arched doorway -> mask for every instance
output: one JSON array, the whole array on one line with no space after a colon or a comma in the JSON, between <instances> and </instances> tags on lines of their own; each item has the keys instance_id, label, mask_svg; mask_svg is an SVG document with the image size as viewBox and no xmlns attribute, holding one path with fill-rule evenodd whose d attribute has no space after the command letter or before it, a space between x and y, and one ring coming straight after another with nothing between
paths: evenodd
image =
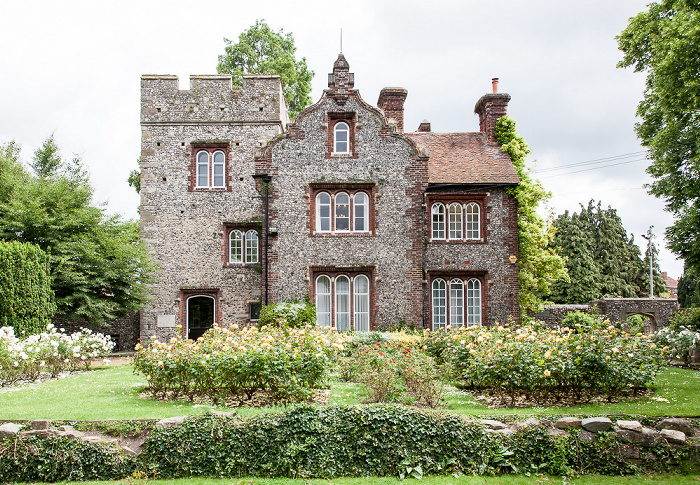
<instances>
[{"instance_id":1,"label":"arched doorway","mask_svg":"<svg viewBox=\"0 0 700 485\"><path fill-rule=\"evenodd\" d=\"M209 329L213 327L215 311L215 300L212 296L200 295L192 295L187 300L187 336L189 339L196 340Z\"/></svg>"}]
</instances>

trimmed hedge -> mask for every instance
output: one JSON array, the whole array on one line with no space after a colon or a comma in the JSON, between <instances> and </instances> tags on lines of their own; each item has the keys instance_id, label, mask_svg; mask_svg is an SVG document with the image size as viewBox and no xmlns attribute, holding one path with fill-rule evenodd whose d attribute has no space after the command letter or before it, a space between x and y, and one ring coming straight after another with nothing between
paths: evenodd
<instances>
[{"instance_id":1,"label":"trimmed hedge","mask_svg":"<svg viewBox=\"0 0 700 485\"><path fill-rule=\"evenodd\" d=\"M0 241L0 327L8 326L14 328L16 335L40 333L45 330L56 310L56 305L52 288L47 254L36 245L14 241Z\"/></svg>"},{"instance_id":2,"label":"trimmed hedge","mask_svg":"<svg viewBox=\"0 0 700 485\"><path fill-rule=\"evenodd\" d=\"M260 312L258 323L259 328L264 326L281 327L302 328L307 325L315 326L316 322L316 312L315 305L310 302L298 302L284 301L286 302L274 303L263 306Z\"/></svg>"}]
</instances>

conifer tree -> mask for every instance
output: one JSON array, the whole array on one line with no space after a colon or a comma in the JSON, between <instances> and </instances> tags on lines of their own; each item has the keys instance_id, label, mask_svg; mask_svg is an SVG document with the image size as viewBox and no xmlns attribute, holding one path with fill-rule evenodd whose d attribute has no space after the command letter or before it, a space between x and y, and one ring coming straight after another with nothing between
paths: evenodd
<instances>
[{"instance_id":1,"label":"conifer tree","mask_svg":"<svg viewBox=\"0 0 700 485\"><path fill-rule=\"evenodd\" d=\"M700 307L700 277L694 268L690 266L686 263L684 266L684 272L678 282L678 295L679 305L683 308Z\"/></svg>"}]
</instances>

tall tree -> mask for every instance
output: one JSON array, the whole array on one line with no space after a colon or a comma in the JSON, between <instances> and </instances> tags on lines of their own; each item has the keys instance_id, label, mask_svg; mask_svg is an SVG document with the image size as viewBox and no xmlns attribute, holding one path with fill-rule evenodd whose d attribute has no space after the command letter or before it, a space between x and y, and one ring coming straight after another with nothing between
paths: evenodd
<instances>
[{"instance_id":1,"label":"tall tree","mask_svg":"<svg viewBox=\"0 0 700 485\"><path fill-rule=\"evenodd\" d=\"M557 231L551 246L557 248L565 258L570 277L570 282L559 282L554 286L551 300L557 303L583 304L602 297L637 297L642 293L643 271L640 249L628 235L615 209L601 207L601 203L590 200L588 206L581 205L581 212L569 215L568 211L558 217L554 222Z\"/></svg>"},{"instance_id":2,"label":"tall tree","mask_svg":"<svg viewBox=\"0 0 700 485\"><path fill-rule=\"evenodd\" d=\"M285 34L282 29L276 32L271 29L264 19L256 20L254 25L239 35L237 44L228 39L224 39L227 44L224 55L219 56L218 73L232 73L234 85L239 86L243 74L263 73L280 75L286 102L292 119L305 107L311 104L311 81L314 75L313 71L309 70L304 57L299 60L295 58L296 49L292 33Z\"/></svg>"},{"instance_id":3,"label":"tall tree","mask_svg":"<svg viewBox=\"0 0 700 485\"><path fill-rule=\"evenodd\" d=\"M685 265L684 272L678 282L678 297L679 303L682 308L700 307L700 276L694 269Z\"/></svg>"},{"instance_id":4,"label":"tall tree","mask_svg":"<svg viewBox=\"0 0 700 485\"><path fill-rule=\"evenodd\" d=\"M618 67L634 67L635 72L646 72L647 77L644 98L638 105L637 113L642 121L634 126L643 146L648 147L651 164L646 171L655 179L649 187L650 193L665 200L667 209L674 214L675 223L665 230L669 248L684 259L691 267L700 273L700 161L700 31L700 5L697 1L683 0L666 0L650 3L648 11L642 12L630 19L628 25L617 38L619 47L625 54Z\"/></svg>"},{"instance_id":5,"label":"tall tree","mask_svg":"<svg viewBox=\"0 0 700 485\"><path fill-rule=\"evenodd\" d=\"M61 159L59 151L52 148L55 144L51 138L35 153L32 165L36 169L34 174L24 171L17 161L1 162L14 167L13 190L6 198L0 198L0 240L34 243L48 254L57 307L57 315L69 319L85 320L93 325L140 308L147 298L146 286L149 282L153 270L147 250L140 240L138 223L107 215L104 207L92 205L93 192L79 158L68 161Z\"/></svg>"},{"instance_id":6,"label":"tall tree","mask_svg":"<svg viewBox=\"0 0 700 485\"><path fill-rule=\"evenodd\" d=\"M520 305L523 312L537 311L541 308L543 301L542 296L549 295L551 284L555 281L568 281L567 270L563 259L556 250L548 246L554 235L554 228L547 220L538 214L537 208L551 197L551 193L547 192L538 180L532 180L525 160L530 151L524 139L517 134L515 121L506 116L499 119L495 127L496 138L503 151L509 154L520 179L520 183L517 187L507 189L508 193L516 199L518 207L519 251L519 285Z\"/></svg>"}]
</instances>

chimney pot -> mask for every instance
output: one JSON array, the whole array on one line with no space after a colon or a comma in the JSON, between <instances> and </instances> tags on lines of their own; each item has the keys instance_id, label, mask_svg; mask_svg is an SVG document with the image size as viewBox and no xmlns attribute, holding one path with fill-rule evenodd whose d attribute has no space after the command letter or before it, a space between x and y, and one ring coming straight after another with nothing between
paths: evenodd
<instances>
[{"instance_id":1,"label":"chimney pot","mask_svg":"<svg viewBox=\"0 0 700 485\"><path fill-rule=\"evenodd\" d=\"M499 78L492 78L492 89L494 94L498 94L498 90Z\"/></svg>"}]
</instances>

